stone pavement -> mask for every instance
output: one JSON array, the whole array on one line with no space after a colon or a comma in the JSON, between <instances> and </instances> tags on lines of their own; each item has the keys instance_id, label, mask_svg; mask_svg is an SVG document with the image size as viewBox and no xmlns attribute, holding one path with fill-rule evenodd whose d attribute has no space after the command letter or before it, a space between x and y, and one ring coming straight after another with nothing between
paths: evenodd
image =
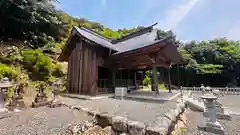
<instances>
[{"instance_id":1,"label":"stone pavement","mask_svg":"<svg viewBox=\"0 0 240 135\"><path fill-rule=\"evenodd\" d=\"M164 135L168 134L171 130L171 128L176 121L178 117L184 110L185 105L177 103L175 99L171 101L167 101L159 103L142 102L130 100L123 100L111 98L107 98L92 100L84 100L68 98L62 98L62 105L67 106L71 108L84 111L91 115L95 116L97 123L103 127L112 126L113 130L116 132L128 133L131 135Z\"/></svg>"},{"instance_id":2,"label":"stone pavement","mask_svg":"<svg viewBox=\"0 0 240 135\"><path fill-rule=\"evenodd\" d=\"M104 113L106 112L111 114L115 116L122 116L135 121L140 121L146 124L148 124L154 121L157 117L162 116L167 112L172 109L176 108L176 102L172 101L168 101L163 103L151 103L143 102L128 100L122 100L110 98L99 99L95 100L83 100L67 98L62 99L65 105L66 104L72 106L80 106L98 111L100 113Z\"/></svg>"}]
</instances>

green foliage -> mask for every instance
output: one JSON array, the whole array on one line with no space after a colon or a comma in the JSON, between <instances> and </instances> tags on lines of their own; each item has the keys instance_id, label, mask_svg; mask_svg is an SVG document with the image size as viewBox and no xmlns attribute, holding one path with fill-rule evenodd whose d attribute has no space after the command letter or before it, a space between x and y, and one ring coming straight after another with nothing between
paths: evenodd
<instances>
[{"instance_id":1,"label":"green foliage","mask_svg":"<svg viewBox=\"0 0 240 135\"><path fill-rule=\"evenodd\" d=\"M12 79L16 80L18 75L17 71L12 67L6 66L8 65L2 64L0 62L0 78L7 77L11 79Z\"/></svg>"},{"instance_id":2,"label":"green foliage","mask_svg":"<svg viewBox=\"0 0 240 135\"><path fill-rule=\"evenodd\" d=\"M65 28L60 16L59 15L60 11L57 10L54 5L54 0L35 1L29 0L2 0L1 9L0 36L6 38L20 39L27 40L27 43L33 47L37 47L45 44L52 39L60 40L62 35L67 34L62 31L62 29L66 29Z\"/></svg>"},{"instance_id":3,"label":"green foliage","mask_svg":"<svg viewBox=\"0 0 240 135\"><path fill-rule=\"evenodd\" d=\"M207 64L199 64L199 68L201 73L206 74L217 74L222 73L222 71L223 65L219 65Z\"/></svg>"},{"instance_id":4,"label":"green foliage","mask_svg":"<svg viewBox=\"0 0 240 135\"><path fill-rule=\"evenodd\" d=\"M149 86L151 83L151 78L148 76L146 76L143 81L143 85L145 86Z\"/></svg>"},{"instance_id":5,"label":"green foliage","mask_svg":"<svg viewBox=\"0 0 240 135\"><path fill-rule=\"evenodd\" d=\"M167 90L167 89L164 83L160 83L159 85L159 89L162 90Z\"/></svg>"},{"instance_id":6,"label":"green foliage","mask_svg":"<svg viewBox=\"0 0 240 135\"><path fill-rule=\"evenodd\" d=\"M64 65L62 63L59 63L55 64L55 65L53 69L52 75L56 76L57 77L61 77L65 75L66 75L66 71L64 71Z\"/></svg>"},{"instance_id":7,"label":"green foliage","mask_svg":"<svg viewBox=\"0 0 240 135\"><path fill-rule=\"evenodd\" d=\"M50 57L44 55L40 50L36 49L37 50L26 49L22 51L22 52L24 63L25 68L26 68L31 72L36 75L39 75L40 79L44 79L44 77L49 76L51 73L53 66L51 58L48 58Z\"/></svg>"}]
</instances>

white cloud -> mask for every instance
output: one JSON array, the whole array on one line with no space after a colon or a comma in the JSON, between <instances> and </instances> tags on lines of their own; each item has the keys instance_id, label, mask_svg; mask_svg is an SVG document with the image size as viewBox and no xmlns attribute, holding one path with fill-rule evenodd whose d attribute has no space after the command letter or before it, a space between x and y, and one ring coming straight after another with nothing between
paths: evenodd
<instances>
[{"instance_id":1,"label":"white cloud","mask_svg":"<svg viewBox=\"0 0 240 135\"><path fill-rule=\"evenodd\" d=\"M176 28L179 24L192 9L197 3L197 2L201 0L184 0L182 3L174 7L172 7L166 10L165 13L165 18L160 20L158 26L159 27L166 29L170 29L175 30Z\"/></svg>"}]
</instances>

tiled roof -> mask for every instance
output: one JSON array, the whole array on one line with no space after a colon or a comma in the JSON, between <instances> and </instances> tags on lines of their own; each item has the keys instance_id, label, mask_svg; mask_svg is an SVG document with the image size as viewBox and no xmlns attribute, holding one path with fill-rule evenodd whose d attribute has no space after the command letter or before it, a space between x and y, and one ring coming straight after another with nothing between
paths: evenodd
<instances>
[{"instance_id":1,"label":"tiled roof","mask_svg":"<svg viewBox=\"0 0 240 135\"><path fill-rule=\"evenodd\" d=\"M111 43L111 40L98 34L97 33L92 31L88 29L83 27L79 28L80 27L74 27L81 36L83 36L89 40L90 40L104 47L117 51L119 51L119 49Z\"/></svg>"},{"instance_id":2,"label":"tiled roof","mask_svg":"<svg viewBox=\"0 0 240 135\"><path fill-rule=\"evenodd\" d=\"M142 29L138 31L122 37L118 39L111 39L97 33L92 30L89 29L84 27L74 27L74 28L77 32L77 34L79 34L87 39L96 43L102 46L113 50L117 52L114 54L117 54L133 50L148 46L163 41L165 39L173 37L174 36L170 33L171 34L166 37L163 37L159 39L156 40L157 34L157 30L156 30L152 28L155 24L148 27Z\"/></svg>"}]
</instances>

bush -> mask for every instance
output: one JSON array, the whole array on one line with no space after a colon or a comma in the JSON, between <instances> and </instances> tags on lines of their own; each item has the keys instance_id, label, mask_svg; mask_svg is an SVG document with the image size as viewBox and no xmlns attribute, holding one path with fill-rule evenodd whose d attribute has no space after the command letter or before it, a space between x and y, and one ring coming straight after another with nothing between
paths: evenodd
<instances>
[{"instance_id":1,"label":"bush","mask_svg":"<svg viewBox=\"0 0 240 135\"><path fill-rule=\"evenodd\" d=\"M65 75L66 75L66 71L64 71L65 69L64 70L64 65L62 63L58 63L54 66L53 70L52 75L56 77L61 77Z\"/></svg>"},{"instance_id":2,"label":"bush","mask_svg":"<svg viewBox=\"0 0 240 135\"><path fill-rule=\"evenodd\" d=\"M34 73L34 75L41 79L41 80L50 75L53 68L53 66L52 61L50 57L46 56L39 50L38 49L34 50L26 49L27 50L23 50L22 52L24 63L24 67L28 69L29 71Z\"/></svg>"},{"instance_id":3,"label":"bush","mask_svg":"<svg viewBox=\"0 0 240 135\"><path fill-rule=\"evenodd\" d=\"M1 55L0 58L1 62L5 64L17 64L21 63L23 59L20 53L20 49L18 47L14 46L10 47L9 47L5 49L4 50Z\"/></svg>"},{"instance_id":4,"label":"bush","mask_svg":"<svg viewBox=\"0 0 240 135\"><path fill-rule=\"evenodd\" d=\"M151 78L148 76L146 76L143 81L143 85L145 86L149 86L151 83Z\"/></svg>"},{"instance_id":5,"label":"bush","mask_svg":"<svg viewBox=\"0 0 240 135\"><path fill-rule=\"evenodd\" d=\"M164 86L166 85L162 83L160 84L159 85L159 89L162 90L166 90L168 89Z\"/></svg>"},{"instance_id":6,"label":"bush","mask_svg":"<svg viewBox=\"0 0 240 135\"><path fill-rule=\"evenodd\" d=\"M2 64L0 62L0 78L7 77L11 80L13 79L16 80L18 76L18 72L12 67L6 66L8 65Z\"/></svg>"}]
</instances>

